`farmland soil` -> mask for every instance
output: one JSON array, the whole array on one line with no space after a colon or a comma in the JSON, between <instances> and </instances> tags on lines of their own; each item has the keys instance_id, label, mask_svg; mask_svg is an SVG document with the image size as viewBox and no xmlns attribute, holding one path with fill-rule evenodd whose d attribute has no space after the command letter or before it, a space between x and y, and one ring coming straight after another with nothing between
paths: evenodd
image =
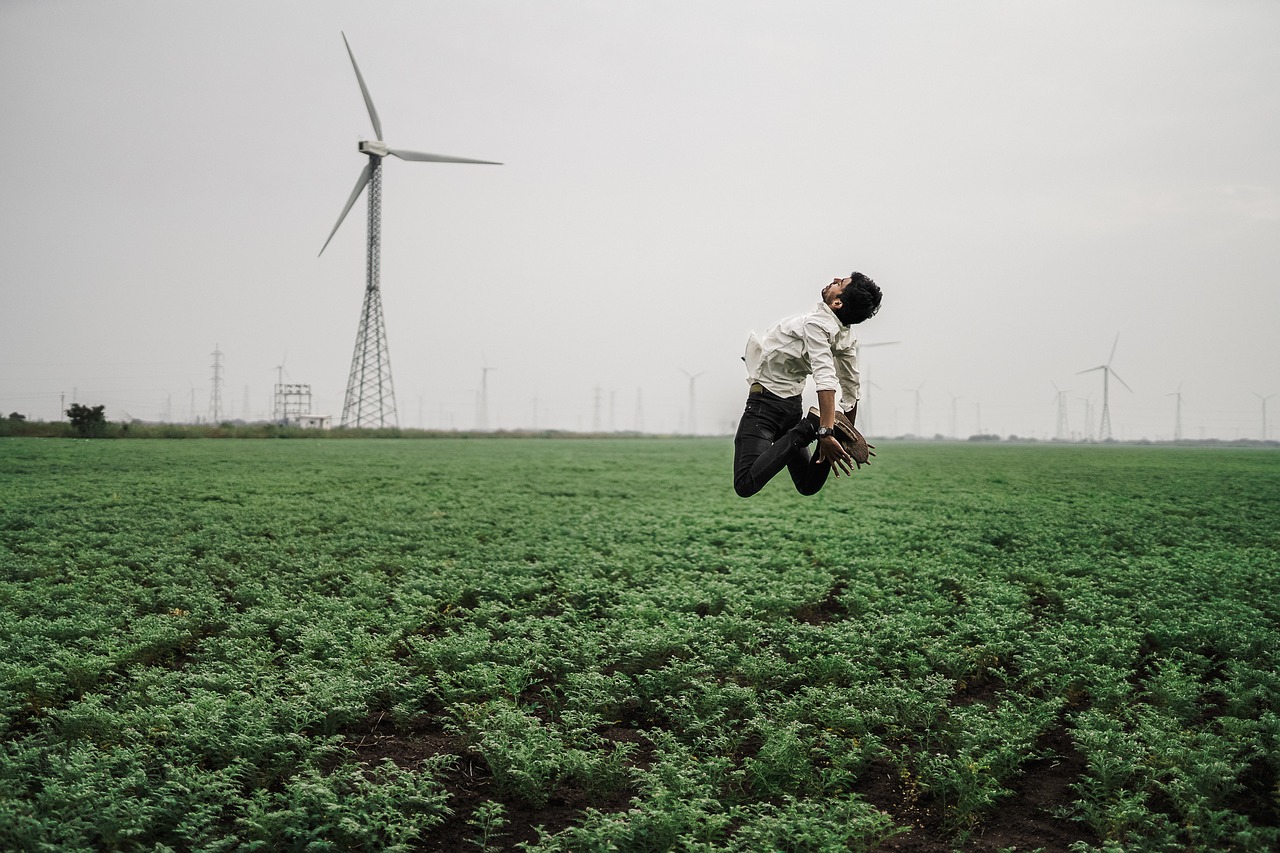
<instances>
[{"instance_id":1,"label":"farmland soil","mask_svg":"<svg viewBox=\"0 0 1280 853\"><path fill-rule=\"evenodd\" d=\"M869 764L857 793L911 831L889 838L875 850L908 853L948 853L957 849L987 853L1002 850L1068 851L1075 841L1097 844L1097 839L1081 825L1055 816L1058 810L1070 807L1075 798L1071 788L1086 768L1066 729L1059 725L1042 736L1036 748L1053 756L1028 762L1012 787L1013 793L957 847L938 803L911 790L896 767L882 758ZM498 838L489 840L490 850L517 850L521 844L537 842L540 832L551 835L577 823L588 807L607 812L624 810L633 792L621 790L606 800L591 797L579 787L559 784L544 806L536 808L517 798L502 796L494 789L492 774L481 756L470 750L459 736L447 733L435 718L416 720L407 732L400 732L384 712L372 716L348 730L346 745L368 771L386 759L407 770L417 770L425 760L445 754L457 757L445 780L453 816L416 847L424 851L449 851L465 849L481 839L470 819L485 802L499 802L507 822ZM607 739L645 744L636 730L619 726L603 733ZM965 697L976 700L990 685L984 684Z\"/></svg>"},{"instance_id":2,"label":"farmland soil","mask_svg":"<svg viewBox=\"0 0 1280 853\"><path fill-rule=\"evenodd\" d=\"M471 822L478 808L489 801L501 804L506 822L496 838L489 838L487 850L517 850L519 844L537 842L540 832L551 835L576 823L588 807L607 812L625 809L633 792L623 789L606 798L592 796L577 786L562 783L555 788L545 805L537 808L518 798L501 795L495 788L492 773L481 755L469 749L461 737L447 732L436 718L426 717L416 721L404 732L400 732L384 712L371 716L345 733L346 745L367 773L386 759L406 770L418 770L426 760L439 756L452 756L456 759L451 770L443 777L453 815L414 848L423 851L457 851L481 844L480 832ZM600 734L612 742L638 743L640 756L648 755L648 746L633 729L614 725Z\"/></svg>"},{"instance_id":3,"label":"farmland soil","mask_svg":"<svg viewBox=\"0 0 1280 853\"><path fill-rule=\"evenodd\" d=\"M987 852L1003 850L1041 850L1045 853L1067 852L1075 841L1097 844L1097 838L1081 824L1058 818L1056 812L1071 806L1076 797L1071 787L1084 773L1086 765L1065 727L1057 726L1044 734L1036 745L1039 750L1053 753L1051 757L1031 761L1024 765L1022 774L1011 786L1013 793L979 824L959 848L945 826L944 817L937 803L926 797L918 797L904 784L900 771L884 759L874 762L866 774L866 787L858 792L866 799L893 817L899 826L911 826L911 831L886 840L876 850L909 853L948 853L957 849Z\"/></svg>"}]
</instances>

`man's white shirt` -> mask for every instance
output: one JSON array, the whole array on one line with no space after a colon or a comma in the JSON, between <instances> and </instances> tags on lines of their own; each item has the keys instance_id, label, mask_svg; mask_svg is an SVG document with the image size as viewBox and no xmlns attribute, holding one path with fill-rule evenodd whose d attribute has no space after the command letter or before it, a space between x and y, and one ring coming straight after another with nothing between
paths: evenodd
<instances>
[{"instance_id":1,"label":"man's white shirt","mask_svg":"<svg viewBox=\"0 0 1280 853\"><path fill-rule=\"evenodd\" d=\"M797 396L803 392L806 379L812 374L816 390L838 390L844 396L840 407L847 410L860 398L860 377L857 363L856 340L851 327L843 325L825 302L820 301L815 309L809 313L785 319L768 330L762 340L751 332L747 342L745 361L749 383L758 382L773 393L783 397Z\"/></svg>"}]
</instances>

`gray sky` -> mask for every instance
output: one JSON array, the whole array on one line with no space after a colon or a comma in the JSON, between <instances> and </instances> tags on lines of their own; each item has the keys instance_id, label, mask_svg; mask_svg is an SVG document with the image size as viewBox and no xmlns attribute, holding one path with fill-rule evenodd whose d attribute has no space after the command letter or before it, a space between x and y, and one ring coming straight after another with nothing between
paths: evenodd
<instances>
[{"instance_id":1,"label":"gray sky","mask_svg":"<svg viewBox=\"0 0 1280 853\"><path fill-rule=\"evenodd\" d=\"M62 400L106 405L109 419L208 416L214 345L223 352L223 415L265 417L282 360L289 381L313 385L315 412L340 416L365 279L363 197L321 258L316 256L365 162L355 145L374 136L340 33L346 31L392 147L503 161L503 167L384 161L382 287L401 426L474 427L482 368L489 365L491 427L633 428L667 432L687 426L688 372L697 373L697 429L731 431L746 392L740 358L746 333L813 306L824 283L855 268L876 278L886 293L881 314L859 328L862 342L902 342L866 351L873 433L912 432L918 387L920 430L1054 436L1060 387L1073 434L1101 415L1102 375L1076 373L1105 362L1118 333L1114 367L1133 393L1112 383L1111 418L1116 438L1172 438L1179 387L1185 437L1260 437L1262 395L1280 392L1275 326L1280 315L1280 4L1264 0L1005 2L518 2L176 2L172 0L6 0L0 6L0 218L0 409L53 419ZM1280 436L1280 395L1269 401L1270 437Z\"/></svg>"}]
</instances>

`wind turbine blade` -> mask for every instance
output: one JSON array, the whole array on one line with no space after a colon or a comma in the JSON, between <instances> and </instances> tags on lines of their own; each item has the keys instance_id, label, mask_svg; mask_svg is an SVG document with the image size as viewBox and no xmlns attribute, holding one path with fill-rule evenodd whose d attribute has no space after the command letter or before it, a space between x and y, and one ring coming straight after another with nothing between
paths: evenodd
<instances>
[{"instance_id":1,"label":"wind turbine blade","mask_svg":"<svg viewBox=\"0 0 1280 853\"><path fill-rule=\"evenodd\" d=\"M1125 388L1129 390L1133 393L1133 389L1128 386L1124 381L1114 370L1115 369L1110 369L1111 376L1118 380Z\"/></svg>"},{"instance_id":2,"label":"wind turbine blade","mask_svg":"<svg viewBox=\"0 0 1280 853\"><path fill-rule=\"evenodd\" d=\"M379 117L372 101L367 87L344 33L342 33L343 39L347 49L364 99L368 110L377 139L382 140L382 130Z\"/></svg>"},{"instance_id":3,"label":"wind turbine blade","mask_svg":"<svg viewBox=\"0 0 1280 853\"><path fill-rule=\"evenodd\" d=\"M360 175L353 190L334 227L317 257L320 257L345 218L347 214L370 179L372 170L372 161L365 166Z\"/></svg>"},{"instance_id":4,"label":"wind turbine blade","mask_svg":"<svg viewBox=\"0 0 1280 853\"><path fill-rule=\"evenodd\" d=\"M1108 366L1112 363L1118 342L1119 333L1118 332L1113 342L1113 347L1110 355L1106 363Z\"/></svg>"},{"instance_id":5,"label":"wind turbine blade","mask_svg":"<svg viewBox=\"0 0 1280 853\"><path fill-rule=\"evenodd\" d=\"M388 149L388 153L403 160L412 161L439 162L475 164L503 165L498 162L473 159L396 149Z\"/></svg>"},{"instance_id":6,"label":"wind turbine blade","mask_svg":"<svg viewBox=\"0 0 1280 853\"><path fill-rule=\"evenodd\" d=\"M1078 372L1077 375L1079 375L1084 373L1097 371L1106 369L1107 365L1102 365L1097 367L1084 370Z\"/></svg>"}]
</instances>

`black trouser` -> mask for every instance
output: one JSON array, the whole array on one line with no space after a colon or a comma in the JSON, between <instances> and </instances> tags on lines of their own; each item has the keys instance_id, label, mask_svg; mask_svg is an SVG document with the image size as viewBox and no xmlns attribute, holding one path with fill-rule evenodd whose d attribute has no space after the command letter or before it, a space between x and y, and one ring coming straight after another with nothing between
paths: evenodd
<instances>
[{"instance_id":1,"label":"black trouser","mask_svg":"<svg viewBox=\"0 0 1280 853\"><path fill-rule=\"evenodd\" d=\"M739 496L748 497L757 493L769 480L786 467L797 490L804 495L814 495L823 487L831 466L811 458L807 445L814 441L816 425L802 415L801 396L785 398L764 389L750 393L735 436L734 489Z\"/></svg>"}]
</instances>

